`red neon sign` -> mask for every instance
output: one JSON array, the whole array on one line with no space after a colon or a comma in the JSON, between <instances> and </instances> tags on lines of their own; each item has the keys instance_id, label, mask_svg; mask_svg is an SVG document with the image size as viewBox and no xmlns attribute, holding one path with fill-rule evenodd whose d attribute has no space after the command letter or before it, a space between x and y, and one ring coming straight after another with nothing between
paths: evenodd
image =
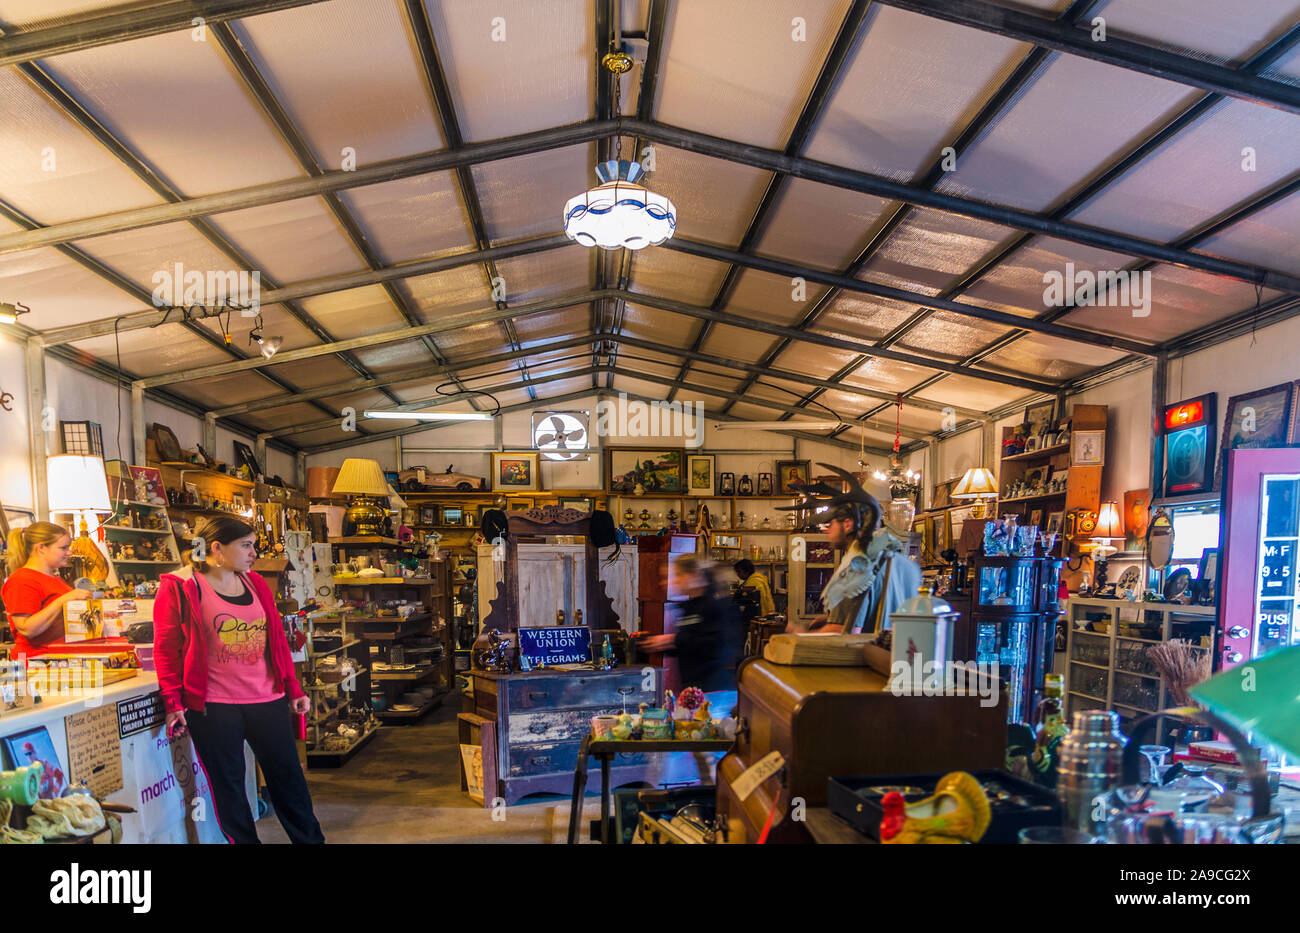
<instances>
[{"instance_id":1,"label":"red neon sign","mask_svg":"<svg viewBox=\"0 0 1300 933\"><path fill-rule=\"evenodd\" d=\"M1166 430L1174 430L1202 420L1204 412L1201 400L1173 407L1166 411L1165 422Z\"/></svg>"}]
</instances>

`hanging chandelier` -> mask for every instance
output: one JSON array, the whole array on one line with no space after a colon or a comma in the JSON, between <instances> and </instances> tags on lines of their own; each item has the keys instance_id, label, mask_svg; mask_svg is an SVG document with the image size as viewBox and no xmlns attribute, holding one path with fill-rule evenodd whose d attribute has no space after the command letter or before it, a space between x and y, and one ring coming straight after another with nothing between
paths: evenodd
<instances>
[{"instance_id":1,"label":"hanging chandelier","mask_svg":"<svg viewBox=\"0 0 1300 933\"><path fill-rule=\"evenodd\" d=\"M886 523L898 534L909 535L916 508L915 496L919 493L922 477L920 472L903 468L901 460L901 424L902 394L897 395L896 432L888 473L877 469L873 474L874 478L888 485L891 497Z\"/></svg>"},{"instance_id":2,"label":"hanging chandelier","mask_svg":"<svg viewBox=\"0 0 1300 933\"><path fill-rule=\"evenodd\" d=\"M564 208L564 229L567 236L585 247L598 246L605 249L626 248L636 250L664 242L673 235L676 224L675 206L665 197L654 193L637 183L645 172L639 162L624 160L610 160L594 166L601 184L569 200Z\"/></svg>"}]
</instances>

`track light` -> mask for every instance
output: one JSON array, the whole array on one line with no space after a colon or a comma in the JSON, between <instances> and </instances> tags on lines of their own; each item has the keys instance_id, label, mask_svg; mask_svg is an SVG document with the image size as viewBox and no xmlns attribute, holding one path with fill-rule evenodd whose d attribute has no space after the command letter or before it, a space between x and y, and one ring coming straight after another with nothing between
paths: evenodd
<instances>
[{"instance_id":1,"label":"track light","mask_svg":"<svg viewBox=\"0 0 1300 933\"><path fill-rule=\"evenodd\" d=\"M30 312L30 309L21 303L15 302L13 303L0 303L0 323L7 324L16 324L19 315Z\"/></svg>"}]
</instances>

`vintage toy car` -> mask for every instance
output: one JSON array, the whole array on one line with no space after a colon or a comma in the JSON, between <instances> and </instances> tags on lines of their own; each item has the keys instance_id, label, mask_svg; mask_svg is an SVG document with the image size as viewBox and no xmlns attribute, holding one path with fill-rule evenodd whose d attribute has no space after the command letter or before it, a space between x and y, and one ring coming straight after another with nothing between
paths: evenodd
<instances>
[{"instance_id":1,"label":"vintage toy car","mask_svg":"<svg viewBox=\"0 0 1300 933\"><path fill-rule=\"evenodd\" d=\"M485 478L453 472L453 468L450 464L444 473L433 473L423 466L412 467L398 473L402 491L416 492L427 491L431 489L453 489L464 492L487 488Z\"/></svg>"}]
</instances>

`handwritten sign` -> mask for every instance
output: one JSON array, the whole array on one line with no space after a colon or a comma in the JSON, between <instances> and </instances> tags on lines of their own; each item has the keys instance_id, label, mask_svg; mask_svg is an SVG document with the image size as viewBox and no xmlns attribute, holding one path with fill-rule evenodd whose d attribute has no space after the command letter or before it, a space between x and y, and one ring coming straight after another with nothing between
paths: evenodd
<instances>
[{"instance_id":1,"label":"handwritten sign","mask_svg":"<svg viewBox=\"0 0 1300 933\"><path fill-rule=\"evenodd\" d=\"M155 692L144 696L134 697L116 703L120 739L165 723L165 709L160 693Z\"/></svg>"},{"instance_id":2,"label":"handwritten sign","mask_svg":"<svg viewBox=\"0 0 1300 933\"><path fill-rule=\"evenodd\" d=\"M540 667L591 661L591 632L586 626L556 626L552 627L523 627L518 630L520 666L523 671L532 670Z\"/></svg>"},{"instance_id":3,"label":"handwritten sign","mask_svg":"<svg viewBox=\"0 0 1300 933\"><path fill-rule=\"evenodd\" d=\"M117 729L117 718L113 707L101 705L65 717L65 723L71 786L75 787L84 779L92 795L101 799L123 788L122 760L120 739Z\"/></svg>"}]
</instances>

